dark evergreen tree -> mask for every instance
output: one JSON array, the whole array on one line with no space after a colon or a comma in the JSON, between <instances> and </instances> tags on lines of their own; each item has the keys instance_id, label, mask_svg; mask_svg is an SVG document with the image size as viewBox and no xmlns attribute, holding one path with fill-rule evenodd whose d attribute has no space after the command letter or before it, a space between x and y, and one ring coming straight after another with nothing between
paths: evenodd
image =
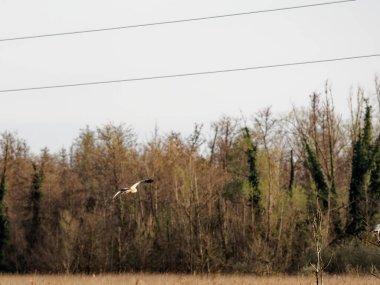
<instances>
[{"instance_id":1,"label":"dark evergreen tree","mask_svg":"<svg viewBox=\"0 0 380 285\"><path fill-rule=\"evenodd\" d=\"M357 234L365 229L365 225L368 221L366 197L370 172L373 164L372 147L372 134L371 111L371 106L367 103L364 120L364 125L362 130L353 146L352 165L352 171L349 192L349 217L350 219L347 228L347 233L352 234Z\"/></svg>"},{"instance_id":2,"label":"dark evergreen tree","mask_svg":"<svg viewBox=\"0 0 380 285\"><path fill-rule=\"evenodd\" d=\"M290 155L290 174L288 190L290 195L292 193L292 189L294 185L295 172L294 161L293 154L293 150L291 150Z\"/></svg>"},{"instance_id":3,"label":"dark evergreen tree","mask_svg":"<svg viewBox=\"0 0 380 285\"><path fill-rule=\"evenodd\" d=\"M1 174L0 181L0 271L7 271L8 269L7 254L10 244L9 226L9 222L7 213L7 209L5 201L5 198L7 190L7 181L6 181L8 157L8 144L5 144L4 149L3 169Z\"/></svg>"},{"instance_id":4,"label":"dark evergreen tree","mask_svg":"<svg viewBox=\"0 0 380 285\"><path fill-rule=\"evenodd\" d=\"M321 165L319 162L315 153L311 148L307 141L304 142L307 156L307 166L310 172L317 189L317 195L321 202L321 208L324 212L328 207L328 199L329 191L328 186L325 180Z\"/></svg>"},{"instance_id":5,"label":"dark evergreen tree","mask_svg":"<svg viewBox=\"0 0 380 285\"><path fill-rule=\"evenodd\" d=\"M29 199L29 207L32 215L31 220L28 224L29 225L29 229L26 236L26 239L28 243L28 250L31 251L34 249L40 240L41 236L41 188L44 176L43 169L42 165L38 170L37 164L33 163L32 185L30 194Z\"/></svg>"},{"instance_id":6,"label":"dark evergreen tree","mask_svg":"<svg viewBox=\"0 0 380 285\"><path fill-rule=\"evenodd\" d=\"M372 167L369 187L368 191L369 201L369 207L368 212L369 216L369 220L371 224L379 222L373 220L374 216L379 213L380 195L380 134L373 145L372 158Z\"/></svg>"},{"instance_id":7,"label":"dark evergreen tree","mask_svg":"<svg viewBox=\"0 0 380 285\"><path fill-rule=\"evenodd\" d=\"M254 207L258 207L261 199L261 195L259 187L259 176L256 163L257 158L257 145L253 141L249 130L246 126L243 130L244 132L244 139L246 148L245 152L247 157L248 163L249 172L248 177L248 181L251 188L250 198L250 202Z\"/></svg>"}]
</instances>

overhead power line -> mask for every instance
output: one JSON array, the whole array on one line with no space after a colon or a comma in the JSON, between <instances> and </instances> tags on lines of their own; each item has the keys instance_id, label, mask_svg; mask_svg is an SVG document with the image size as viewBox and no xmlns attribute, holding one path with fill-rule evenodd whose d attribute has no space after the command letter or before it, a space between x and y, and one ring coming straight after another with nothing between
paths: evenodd
<instances>
[{"instance_id":1,"label":"overhead power line","mask_svg":"<svg viewBox=\"0 0 380 285\"><path fill-rule=\"evenodd\" d=\"M56 33L25 36L9 38L0 39L0 42L22 40L40 38L47 37L62 36L79 34L117 30L144 27L170 24L187 22L207 20L217 19L231 17L262 13L282 11L296 9L314 7L327 5L338 4L357 1L355 0L342 0L338 1L319 3L279 8L270 9L245 12L229 14L210 16L195 18L183 19L167 21L150 23L130 25L124 26L105 28L86 30L68 32Z\"/></svg>"},{"instance_id":2,"label":"overhead power line","mask_svg":"<svg viewBox=\"0 0 380 285\"><path fill-rule=\"evenodd\" d=\"M26 91L58 88L75 87L82 86L95 85L117 83L137 81L141 81L159 79L176 78L182 77L204 75L213 74L234 72L261 69L275 68L302 65L330 62L344 61L358 59L371 58L376 57L380 57L380 53L376 54L363 55L347 57L325 59L306 61L278 64L258 66L219 70L205 71L189 73L175 74L155 76L145 77L141 77L122 79L102 81L85 82L81 83L76 83L57 85L44 86L30 87L21 88L7 89L0 90L0 93Z\"/></svg>"}]
</instances>

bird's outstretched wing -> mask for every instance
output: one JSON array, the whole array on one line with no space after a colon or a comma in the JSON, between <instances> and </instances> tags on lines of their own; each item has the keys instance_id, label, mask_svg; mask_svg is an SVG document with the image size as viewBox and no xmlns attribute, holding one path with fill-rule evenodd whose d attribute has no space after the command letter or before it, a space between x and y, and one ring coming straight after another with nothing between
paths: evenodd
<instances>
[{"instance_id":1,"label":"bird's outstretched wing","mask_svg":"<svg viewBox=\"0 0 380 285\"><path fill-rule=\"evenodd\" d=\"M118 195L121 193L125 192L127 189L128 188L123 188L119 190L113 197L113 199Z\"/></svg>"},{"instance_id":2,"label":"bird's outstretched wing","mask_svg":"<svg viewBox=\"0 0 380 285\"><path fill-rule=\"evenodd\" d=\"M133 188L137 187L140 183L151 183L155 180L148 178L150 179L147 179L141 180L136 183L129 188Z\"/></svg>"}]
</instances>

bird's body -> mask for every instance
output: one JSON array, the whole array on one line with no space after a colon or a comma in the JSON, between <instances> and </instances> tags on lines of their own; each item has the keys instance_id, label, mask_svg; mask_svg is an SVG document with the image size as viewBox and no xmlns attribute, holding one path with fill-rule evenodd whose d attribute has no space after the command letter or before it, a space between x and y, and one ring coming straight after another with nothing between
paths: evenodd
<instances>
[{"instance_id":1,"label":"bird's body","mask_svg":"<svg viewBox=\"0 0 380 285\"><path fill-rule=\"evenodd\" d=\"M373 225L370 230L372 232L373 232L377 234L377 238L380 243L380 224L375 224L377 225Z\"/></svg>"},{"instance_id":2,"label":"bird's body","mask_svg":"<svg viewBox=\"0 0 380 285\"><path fill-rule=\"evenodd\" d=\"M118 195L122 193L136 193L137 191L137 186L142 183L151 183L155 180L151 179L143 179L145 180L141 180L131 186L132 187L127 188L123 188L119 189L117 193L113 196L113 199Z\"/></svg>"}]
</instances>

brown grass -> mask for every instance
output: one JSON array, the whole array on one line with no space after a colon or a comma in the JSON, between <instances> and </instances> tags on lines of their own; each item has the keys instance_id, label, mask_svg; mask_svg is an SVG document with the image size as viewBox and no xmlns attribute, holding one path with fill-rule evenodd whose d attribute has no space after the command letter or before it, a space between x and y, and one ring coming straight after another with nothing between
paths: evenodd
<instances>
[{"instance_id":1,"label":"brown grass","mask_svg":"<svg viewBox=\"0 0 380 285\"><path fill-rule=\"evenodd\" d=\"M0 275L0 285L88 285L92 284L97 285L228 285L232 284L247 285L311 285L316 283L312 275L308 276L280 276L260 277L249 275L203 275L157 274L144 274L123 274L85 275ZM324 285L372 285L379 284L379 279L369 275L363 276L345 275L337 276L325 276Z\"/></svg>"}]
</instances>

